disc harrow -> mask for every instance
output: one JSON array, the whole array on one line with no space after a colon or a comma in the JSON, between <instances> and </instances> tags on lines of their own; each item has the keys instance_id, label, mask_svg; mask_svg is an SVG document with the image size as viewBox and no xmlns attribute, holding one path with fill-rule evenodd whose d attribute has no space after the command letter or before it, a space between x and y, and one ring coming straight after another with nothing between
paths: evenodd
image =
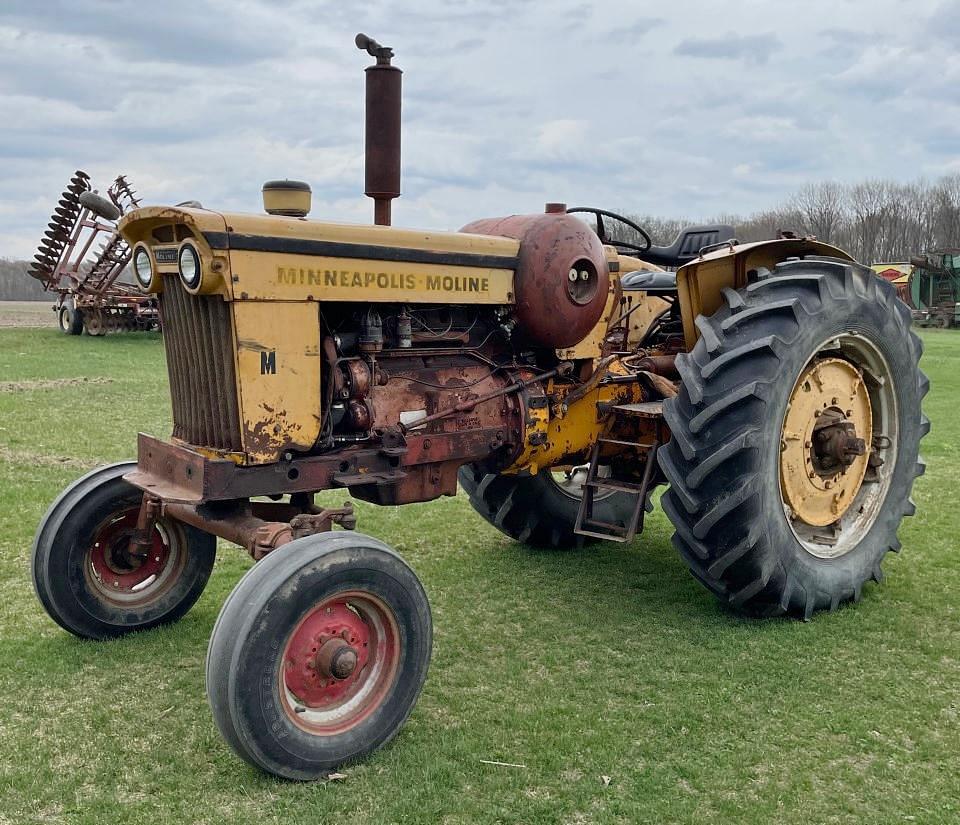
<instances>
[{"instance_id":1,"label":"disc harrow","mask_svg":"<svg viewBox=\"0 0 960 825\"><path fill-rule=\"evenodd\" d=\"M97 194L87 173L77 170L58 200L28 272L58 297L54 306L64 331L76 334L83 329L95 336L114 330L148 330L160 327L156 298L142 294L132 283L125 282L122 277L130 261L131 249L117 231L117 213L107 214L106 206L111 202L121 216L140 206L140 198L125 176L119 175L105 192L107 204L99 210L94 199L83 199L85 193ZM75 318L76 323L64 323L64 314Z\"/></svg>"},{"instance_id":2,"label":"disc harrow","mask_svg":"<svg viewBox=\"0 0 960 825\"><path fill-rule=\"evenodd\" d=\"M29 270L29 274L41 281L48 290L55 290L59 285L60 278L57 273L58 267L70 244L72 234L81 210L79 195L90 190L90 178L84 171L77 170L59 199L33 262Z\"/></svg>"}]
</instances>

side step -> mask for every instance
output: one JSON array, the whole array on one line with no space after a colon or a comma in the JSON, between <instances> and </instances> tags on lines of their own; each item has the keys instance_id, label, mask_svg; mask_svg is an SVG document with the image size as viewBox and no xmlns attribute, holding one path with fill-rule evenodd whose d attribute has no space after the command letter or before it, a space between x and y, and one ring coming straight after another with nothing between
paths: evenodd
<instances>
[{"instance_id":1,"label":"side step","mask_svg":"<svg viewBox=\"0 0 960 825\"><path fill-rule=\"evenodd\" d=\"M613 439L600 438L592 449L582 496L573 532L580 535L621 543L629 542L642 529L645 503L656 462L656 453L660 443L644 444ZM646 450L646 459L642 479L639 483L622 479L598 477L600 449L607 444L623 447L638 447ZM595 519L593 513L595 493L602 490L631 494L637 498L628 525L613 524Z\"/></svg>"}]
</instances>

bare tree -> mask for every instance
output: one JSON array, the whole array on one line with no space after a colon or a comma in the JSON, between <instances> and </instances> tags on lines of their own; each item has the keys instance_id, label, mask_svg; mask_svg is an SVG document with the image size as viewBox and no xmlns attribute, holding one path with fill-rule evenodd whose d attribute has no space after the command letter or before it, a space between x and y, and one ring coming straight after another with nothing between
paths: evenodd
<instances>
[{"instance_id":1,"label":"bare tree","mask_svg":"<svg viewBox=\"0 0 960 825\"><path fill-rule=\"evenodd\" d=\"M28 275L29 264L25 261L14 261L0 258L0 300L42 300L50 298L50 294L45 292L40 282Z\"/></svg>"},{"instance_id":2,"label":"bare tree","mask_svg":"<svg viewBox=\"0 0 960 825\"><path fill-rule=\"evenodd\" d=\"M846 217L846 194L844 188L836 182L827 181L804 186L792 199L792 205L803 217L805 234L811 234L826 242L831 242Z\"/></svg>"}]
</instances>

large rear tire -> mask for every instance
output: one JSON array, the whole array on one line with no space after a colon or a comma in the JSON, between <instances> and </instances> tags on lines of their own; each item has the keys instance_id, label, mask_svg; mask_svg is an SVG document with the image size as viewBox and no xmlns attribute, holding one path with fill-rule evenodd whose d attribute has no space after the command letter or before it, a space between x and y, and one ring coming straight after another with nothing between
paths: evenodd
<instances>
[{"instance_id":1,"label":"large rear tire","mask_svg":"<svg viewBox=\"0 0 960 825\"><path fill-rule=\"evenodd\" d=\"M360 534L340 531L301 538L268 555L245 575L226 602L211 635L206 667L207 694L216 724L232 749L257 768L287 779L310 780L378 749L394 737L412 710L426 678L432 646L432 624L428 600L416 575L395 552L379 541Z\"/></svg>"},{"instance_id":2,"label":"large rear tire","mask_svg":"<svg viewBox=\"0 0 960 825\"><path fill-rule=\"evenodd\" d=\"M47 512L38 529L32 552L32 576L36 594L48 614L64 629L80 637L102 640L172 622L182 617L199 598L209 578L215 559L215 537L190 526L162 518L157 523L150 552L143 558L131 556L126 549L137 522L142 492L121 478L137 465L126 461L94 470L66 489Z\"/></svg>"},{"instance_id":3,"label":"large rear tire","mask_svg":"<svg viewBox=\"0 0 960 825\"><path fill-rule=\"evenodd\" d=\"M484 473L469 464L459 470L459 483L468 494L472 506L487 522L516 541L545 548L566 549L584 546L584 536L573 533L582 495L582 483L586 470L585 466L575 467L567 473L544 470L534 476L525 477ZM594 519L625 527L631 521L636 500L632 495L619 492L598 492L594 500Z\"/></svg>"},{"instance_id":4,"label":"large rear tire","mask_svg":"<svg viewBox=\"0 0 960 825\"><path fill-rule=\"evenodd\" d=\"M678 397L665 401L664 414L673 438L657 455L670 486L661 501L676 530L674 543L695 577L727 604L752 615L792 614L808 618L816 611L859 599L864 582L882 579L881 562L888 551L900 549L896 533L902 518L915 512L910 493L914 479L924 471L918 444L930 427L920 408L929 383L918 367L922 344L910 330L910 310L896 298L894 287L861 265L830 259L785 261L742 290L724 290L724 306L709 318L697 317L700 338L691 352L676 359L683 383ZM862 438L864 455L854 455Z\"/></svg>"}]
</instances>

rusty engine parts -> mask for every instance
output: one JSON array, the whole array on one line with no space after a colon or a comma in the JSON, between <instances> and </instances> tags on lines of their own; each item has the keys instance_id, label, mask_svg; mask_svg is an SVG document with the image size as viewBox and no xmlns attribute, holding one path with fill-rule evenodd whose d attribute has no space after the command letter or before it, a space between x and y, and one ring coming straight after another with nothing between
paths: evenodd
<instances>
[{"instance_id":1,"label":"rusty engine parts","mask_svg":"<svg viewBox=\"0 0 960 825\"><path fill-rule=\"evenodd\" d=\"M224 214L193 205L144 207L128 212L119 223L140 288L162 315L174 424L170 440L139 436L138 460L95 470L64 491L39 526L33 554L33 579L43 608L65 629L84 638L103 639L177 620L200 596L212 568L216 536L241 546L257 561L226 600L212 634L206 665L207 694L218 730L242 759L277 776L307 780L374 751L396 734L416 703L431 657L432 621L426 593L410 567L385 543L357 533L352 505L320 507L314 494L331 488L383 506L427 501L463 490L479 516L516 541L568 549L594 538L627 544L642 528L656 486L668 485L659 501L675 529L674 544L696 579L726 604L749 615L810 616L860 598L865 582L877 580L902 518L913 512L910 489L923 467L917 451L929 424L920 409L928 384L918 367L920 345L893 287L841 250L807 237L738 244L729 226L690 227L670 247L655 247L640 226L608 210L549 203L542 214L477 220L457 232L411 231L390 226L391 201L399 194L400 75L389 49L360 34L356 44L377 59L367 71L367 192L375 201L372 227L307 220L312 191L305 182L271 181L263 187L265 215ZM609 225L627 227L631 241L618 241ZM597 228L574 216L592 213Z\"/></svg>"}]
</instances>

